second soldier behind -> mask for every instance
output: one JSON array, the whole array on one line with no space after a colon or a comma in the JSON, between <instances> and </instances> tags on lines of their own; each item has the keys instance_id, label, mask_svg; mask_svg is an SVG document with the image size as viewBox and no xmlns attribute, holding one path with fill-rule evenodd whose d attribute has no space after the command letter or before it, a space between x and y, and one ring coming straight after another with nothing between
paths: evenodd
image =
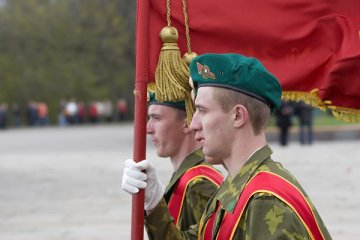
<instances>
[{"instance_id":1,"label":"second soldier behind","mask_svg":"<svg viewBox=\"0 0 360 240\"><path fill-rule=\"evenodd\" d=\"M159 200L164 196L175 225L182 230L187 230L191 225L198 224L209 199L223 181L223 176L208 163L204 161L204 156L200 148L200 144L195 141L195 132L189 128L186 117L185 102L161 102L157 101L154 93L150 93L149 98L147 132L156 148L157 155L164 158L169 157L174 171L171 179L166 189L159 181L159 187L151 193L145 192L145 198L159 198ZM131 179L125 177L126 175L136 174L136 170L130 172L135 168L142 168L141 163L135 163L132 159L128 159L125 163L126 167L122 185L124 189L130 193L134 193L138 190L132 187ZM155 170L153 166L147 166L147 178L156 178ZM149 239L162 239L153 232L148 231ZM145 203L145 210L152 209L155 207ZM145 226L147 226L147 222L145 217ZM145 164L151 164L148 160Z\"/></svg>"}]
</instances>

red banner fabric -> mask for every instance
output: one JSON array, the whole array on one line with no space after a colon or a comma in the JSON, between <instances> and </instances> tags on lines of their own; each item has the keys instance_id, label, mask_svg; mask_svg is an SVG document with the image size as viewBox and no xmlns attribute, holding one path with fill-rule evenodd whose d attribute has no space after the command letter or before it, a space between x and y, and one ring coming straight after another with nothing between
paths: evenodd
<instances>
[{"instance_id":1,"label":"red banner fabric","mask_svg":"<svg viewBox=\"0 0 360 240\"><path fill-rule=\"evenodd\" d=\"M292 92L293 91L308 92L318 88L318 95L322 101L331 100L331 105L355 109L360 109L360 40L359 36L360 24L360 0L294 0L290 1L282 0L270 0L266 1L256 0L249 1L241 0L209 0L205 1L195 0L187 0L187 11L189 20L191 43L191 49L198 54L209 53L239 53L260 59L263 63L280 81L284 91ZM154 75L162 43L158 35L162 28L167 25L166 18L166 0L151 0L150 6L149 61L149 80L154 82ZM171 0L171 15L172 25L177 28L180 37L178 44L183 55L187 50L182 0Z\"/></svg>"}]
</instances>

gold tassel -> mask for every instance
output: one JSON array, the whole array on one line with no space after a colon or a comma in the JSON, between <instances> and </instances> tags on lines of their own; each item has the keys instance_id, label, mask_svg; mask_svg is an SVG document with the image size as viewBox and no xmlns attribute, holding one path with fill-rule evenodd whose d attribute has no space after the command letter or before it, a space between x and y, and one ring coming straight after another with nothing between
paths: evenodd
<instances>
[{"instance_id":1,"label":"gold tassel","mask_svg":"<svg viewBox=\"0 0 360 240\"><path fill-rule=\"evenodd\" d=\"M187 92L191 92L191 88L188 83L189 75L189 68L185 61L180 56L180 50L177 44L178 37L178 33L175 27L167 26L162 29L160 36L163 42L163 46L160 53L159 60L156 70L155 77L156 88L155 91L157 97L159 101L181 101L186 98Z\"/></svg>"},{"instance_id":2,"label":"gold tassel","mask_svg":"<svg viewBox=\"0 0 360 240\"><path fill-rule=\"evenodd\" d=\"M189 27L188 21L186 0L182 0L183 4L184 24L185 24L186 36L188 52L184 54L183 58L180 57L180 50L177 43L179 36L176 28L171 25L171 11L170 0L166 0L167 16L167 21L168 25L161 30L160 35L163 45L159 56L159 60L155 74L155 92L158 101L185 101L185 104L187 116L187 122L189 127L195 110L195 108L191 93L192 88L189 84L190 71L189 70L189 65L192 59L196 57L197 54L191 51Z\"/></svg>"}]
</instances>

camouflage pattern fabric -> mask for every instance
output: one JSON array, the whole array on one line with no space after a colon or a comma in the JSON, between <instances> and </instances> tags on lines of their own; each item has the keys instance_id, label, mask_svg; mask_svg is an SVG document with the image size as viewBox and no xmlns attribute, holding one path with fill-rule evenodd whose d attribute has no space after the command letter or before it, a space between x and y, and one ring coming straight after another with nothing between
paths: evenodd
<instances>
[{"instance_id":1,"label":"camouflage pattern fabric","mask_svg":"<svg viewBox=\"0 0 360 240\"><path fill-rule=\"evenodd\" d=\"M151 231L160 239L198 239L198 233L202 234L204 223L208 220L215 209L218 201L221 203L221 207L217 213L213 228L213 239L215 239L225 212L227 211L232 212L245 185L258 171L267 171L275 173L286 179L300 190L306 198L310 205L325 239L327 240L332 239L329 233L310 199L295 178L279 163L273 161L270 157L273 151L267 146L264 147L255 152L241 169L238 175L232 179L229 175L216 193L210 199L203 216L200 225L191 226L187 231L181 231L172 225L166 206L163 200L153 213L148 218L148 223L152 226ZM306 230L304 225L291 208L279 199L268 193L256 193L249 201L240 220L234 235L233 239L241 239L245 240L252 239L258 240L285 239L299 240L306 239L311 239Z\"/></svg>"},{"instance_id":2,"label":"camouflage pattern fabric","mask_svg":"<svg viewBox=\"0 0 360 240\"><path fill-rule=\"evenodd\" d=\"M181 213L179 218L178 227L182 230L186 230L190 228L190 226L199 223L204 211L208 201L218 188L218 186L208 180L204 178L199 178L190 182L188 186L186 191ZM204 161L204 156L201 150L197 150L188 156L181 164L178 169L173 175L166 189L164 196L164 206L167 210L167 205L176 186L179 180L187 170L195 166L200 165L204 165L211 166L210 164ZM147 220L147 216L145 219L145 226L147 230L148 234L150 240L155 239L163 239L163 237L159 236L154 232L150 229L153 229L152 225ZM160 217L156 222L159 222ZM171 217L171 221L173 220Z\"/></svg>"}]
</instances>

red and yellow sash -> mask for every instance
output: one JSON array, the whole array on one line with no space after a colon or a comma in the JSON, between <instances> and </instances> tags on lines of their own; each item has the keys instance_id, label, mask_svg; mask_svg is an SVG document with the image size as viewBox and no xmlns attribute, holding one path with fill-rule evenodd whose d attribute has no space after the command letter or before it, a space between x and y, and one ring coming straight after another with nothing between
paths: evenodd
<instances>
[{"instance_id":1,"label":"red and yellow sash","mask_svg":"<svg viewBox=\"0 0 360 240\"><path fill-rule=\"evenodd\" d=\"M243 212L250 198L256 193L269 193L275 196L291 207L303 223L312 240L323 240L324 237L320 229L310 205L299 189L282 177L273 173L267 172L259 172L248 182L240 196L233 213L226 212L216 237L217 240L227 240L232 239L236 230ZM219 205L207 222L204 228L203 240L212 240L212 227Z\"/></svg>"},{"instance_id":2,"label":"red and yellow sash","mask_svg":"<svg viewBox=\"0 0 360 240\"><path fill-rule=\"evenodd\" d=\"M181 177L169 201L168 206L171 215L174 219L174 222L177 226L179 218L181 214L182 208L183 203L187 187L193 180L201 178L205 178L212 182L218 186L222 183L223 179L222 175L214 169L208 166L204 165L199 165L191 168L186 171Z\"/></svg>"}]
</instances>

